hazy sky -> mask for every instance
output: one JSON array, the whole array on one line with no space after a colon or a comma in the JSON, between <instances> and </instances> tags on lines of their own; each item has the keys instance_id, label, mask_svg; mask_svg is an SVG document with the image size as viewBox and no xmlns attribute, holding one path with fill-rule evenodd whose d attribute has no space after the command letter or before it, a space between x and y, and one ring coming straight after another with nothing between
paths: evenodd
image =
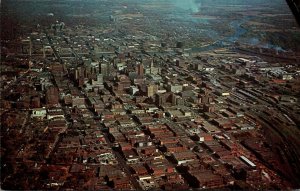
<instances>
[{"instance_id":1,"label":"hazy sky","mask_svg":"<svg viewBox=\"0 0 300 191\"><path fill-rule=\"evenodd\" d=\"M176 6L177 6L184 9L191 10L193 11L191 12L198 12L198 11L200 4L201 3L196 3L195 0L173 0Z\"/></svg>"}]
</instances>

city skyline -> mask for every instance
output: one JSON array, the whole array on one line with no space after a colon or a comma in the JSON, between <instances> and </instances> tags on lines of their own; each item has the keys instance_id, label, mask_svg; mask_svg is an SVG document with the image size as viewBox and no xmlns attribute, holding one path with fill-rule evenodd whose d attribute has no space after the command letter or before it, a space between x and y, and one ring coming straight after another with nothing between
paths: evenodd
<instances>
[{"instance_id":1,"label":"city skyline","mask_svg":"<svg viewBox=\"0 0 300 191\"><path fill-rule=\"evenodd\" d=\"M257 0L253 1L233 0L191 0L187 1L173 0L128 0L120 1L96 0L76 1L71 0L55 1L22 0L18 1L1 1L1 88L1 190L161 190L218 189L243 190L282 190L299 189L300 165L300 80L300 28L286 1Z\"/></svg>"}]
</instances>

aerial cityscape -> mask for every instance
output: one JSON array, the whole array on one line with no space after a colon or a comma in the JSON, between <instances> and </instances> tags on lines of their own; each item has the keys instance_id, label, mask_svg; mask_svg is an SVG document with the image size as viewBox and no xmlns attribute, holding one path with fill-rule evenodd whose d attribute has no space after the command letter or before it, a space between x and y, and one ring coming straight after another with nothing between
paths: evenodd
<instances>
[{"instance_id":1,"label":"aerial cityscape","mask_svg":"<svg viewBox=\"0 0 300 191\"><path fill-rule=\"evenodd\" d=\"M295 10L290 8L291 2L299 5L299 1L270 0L98 0L1 0L1 63L0 67L1 119L1 190L194 190L205 189L252 190L291 190L300 188L300 29Z\"/></svg>"}]
</instances>

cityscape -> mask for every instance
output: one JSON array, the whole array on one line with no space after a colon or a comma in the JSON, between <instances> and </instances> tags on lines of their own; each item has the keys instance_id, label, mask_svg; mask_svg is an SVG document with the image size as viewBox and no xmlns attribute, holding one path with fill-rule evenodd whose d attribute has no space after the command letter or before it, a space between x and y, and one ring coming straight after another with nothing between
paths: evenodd
<instances>
[{"instance_id":1,"label":"cityscape","mask_svg":"<svg viewBox=\"0 0 300 191\"><path fill-rule=\"evenodd\" d=\"M209 189L242 190L292 190L300 188L300 28L287 2L282 0L122 0L2 0L1 5L1 69L0 74L1 110L1 190L205 190Z\"/></svg>"}]
</instances>

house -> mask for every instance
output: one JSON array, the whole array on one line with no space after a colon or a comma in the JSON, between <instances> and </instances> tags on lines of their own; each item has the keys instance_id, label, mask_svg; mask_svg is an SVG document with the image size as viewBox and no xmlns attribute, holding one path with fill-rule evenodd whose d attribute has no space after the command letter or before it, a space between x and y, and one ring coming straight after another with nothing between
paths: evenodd
<instances>
[{"instance_id":1,"label":"house","mask_svg":"<svg viewBox=\"0 0 300 191\"><path fill-rule=\"evenodd\" d=\"M187 150L183 152L173 153L172 152L172 157L175 162L179 165L186 163L191 162L197 159L197 157L192 151L188 150Z\"/></svg>"},{"instance_id":2,"label":"house","mask_svg":"<svg viewBox=\"0 0 300 191\"><path fill-rule=\"evenodd\" d=\"M130 167L134 174L138 175L139 176L149 175L148 174L148 172L145 166L141 164L133 164L135 165L131 165Z\"/></svg>"},{"instance_id":3,"label":"house","mask_svg":"<svg viewBox=\"0 0 300 191\"><path fill-rule=\"evenodd\" d=\"M139 162L139 157L134 150L123 150L122 152L125 159L128 165L129 164L134 164Z\"/></svg>"}]
</instances>

